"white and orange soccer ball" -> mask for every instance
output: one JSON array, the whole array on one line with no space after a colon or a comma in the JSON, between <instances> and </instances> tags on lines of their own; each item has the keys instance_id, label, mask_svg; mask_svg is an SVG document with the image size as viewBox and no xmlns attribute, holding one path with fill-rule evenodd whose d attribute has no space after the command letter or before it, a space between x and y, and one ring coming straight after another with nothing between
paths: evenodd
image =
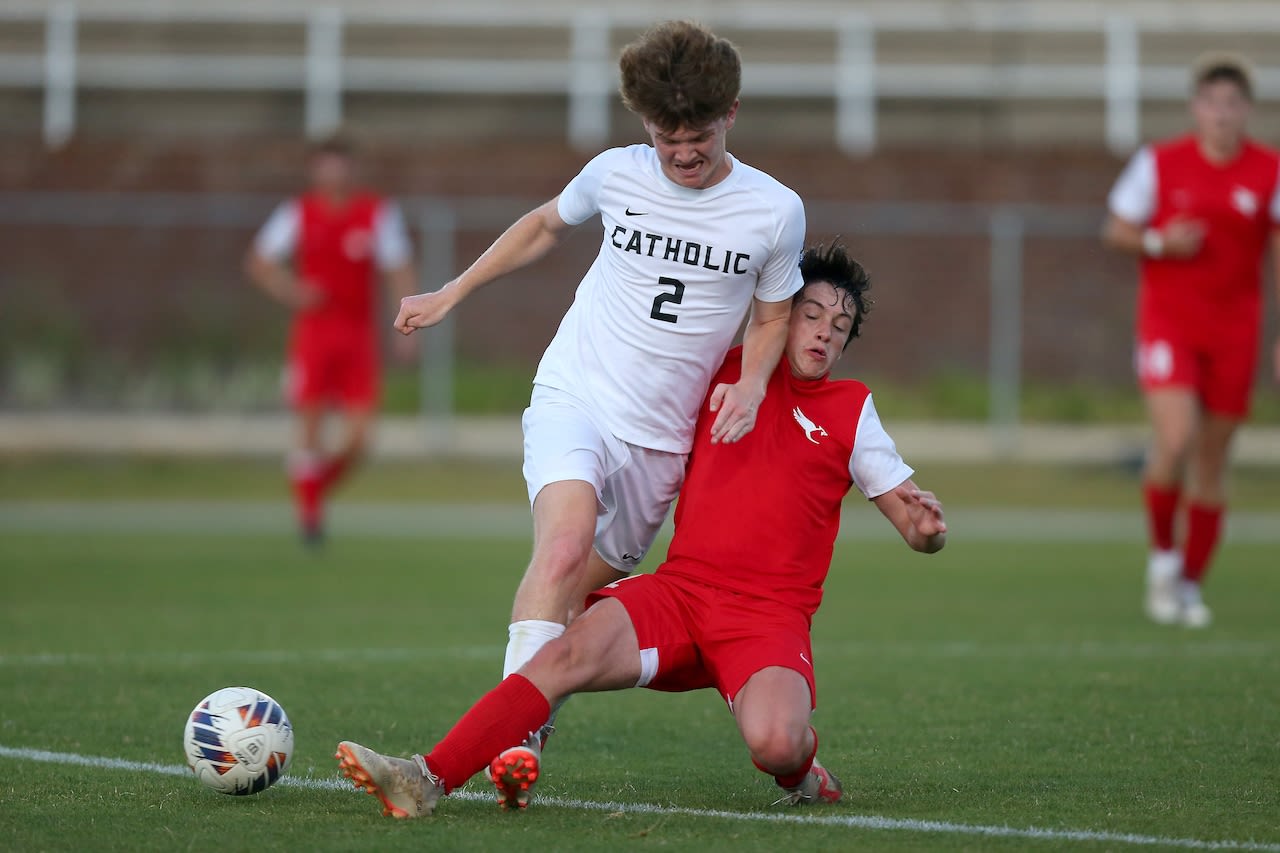
<instances>
[{"instance_id":1,"label":"white and orange soccer ball","mask_svg":"<svg viewBox=\"0 0 1280 853\"><path fill-rule=\"evenodd\" d=\"M294 742L292 727L282 706L265 693L249 687L227 687L214 692L199 702L188 717L184 734L184 743L188 765L200 782L218 792L231 795L255 794L273 785L287 769L292 757Z\"/></svg>"}]
</instances>

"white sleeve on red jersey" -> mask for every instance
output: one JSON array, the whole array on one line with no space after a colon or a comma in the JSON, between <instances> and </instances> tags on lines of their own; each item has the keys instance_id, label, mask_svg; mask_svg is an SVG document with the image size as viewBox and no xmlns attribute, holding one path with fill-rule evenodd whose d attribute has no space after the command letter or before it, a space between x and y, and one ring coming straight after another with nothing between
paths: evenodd
<instances>
[{"instance_id":1,"label":"white sleeve on red jersey","mask_svg":"<svg viewBox=\"0 0 1280 853\"><path fill-rule=\"evenodd\" d=\"M1149 146L1142 146L1131 159L1117 180L1108 197L1108 206L1111 213L1122 220L1140 226L1150 221L1154 214L1157 197L1157 173L1154 153Z\"/></svg>"},{"instance_id":2,"label":"white sleeve on red jersey","mask_svg":"<svg viewBox=\"0 0 1280 853\"><path fill-rule=\"evenodd\" d=\"M914 472L901 458L891 437L885 432L875 408L872 398L869 394L864 402L849 463L849 471L855 487L868 499L873 499L890 491L909 479Z\"/></svg>"},{"instance_id":3,"label":"white sleeve on red jersey","mask_svg":"<svg viewBox=\"0 0 1280 853\"><path fill-rule=\"evenodd\" d=\"M399 268L408 263L411 255L410 244L403 216L398 205L388 201L384 201L379 204L374 221L374 253L379 269L385 271Z\"/></svg>"},{"instance_id":4,"label":"white sleeve on red jersey","mask_svg":"<svg viewBox=\"0 0 1280 853\"><path fill-rule=\"evenodd\" d=\"M279 204L257 234L254 243L255 251L265 259L278 262L286 259L292 255L297 245L301 224L301 210L297 200L289 200Z\"/></svg>"},{"instance_id":5,"label":"white sleeve on red jersey","mask_svg":"<svg viewBox=\"0 0 1280 853\"><path fill-rule=\"evenodd\" d=\"M557 211L562 220L570 226L581 224L599 212L599 203L600 191L605 179L614 169L620 157L625 159L627 155L625 149L614 148L604 151L591 160L570 182L559 195L557 202Z\"/></svg>"}]
</instances>

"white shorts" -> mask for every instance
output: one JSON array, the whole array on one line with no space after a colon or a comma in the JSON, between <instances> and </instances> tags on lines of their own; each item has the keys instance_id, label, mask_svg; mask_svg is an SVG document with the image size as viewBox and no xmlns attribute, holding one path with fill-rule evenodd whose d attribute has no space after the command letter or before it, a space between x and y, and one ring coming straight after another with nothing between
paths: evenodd
<instances>
[{"instance_id":1,"label":"white shorts","mask_svg":"<svg viewBox=\"0 0 1280 853\"><path fill-rule=\"evenodd\" d=\"M524 439L524 473L531 505L546 484L577 479L593 485L599 502L594 547L604 561L621 572L631 572L647 554L682 484L687 455L634 446L615 437L579 398L558 389L535 384L530 405L525 411L522 420Z\"/></svg>"}]
</instances>

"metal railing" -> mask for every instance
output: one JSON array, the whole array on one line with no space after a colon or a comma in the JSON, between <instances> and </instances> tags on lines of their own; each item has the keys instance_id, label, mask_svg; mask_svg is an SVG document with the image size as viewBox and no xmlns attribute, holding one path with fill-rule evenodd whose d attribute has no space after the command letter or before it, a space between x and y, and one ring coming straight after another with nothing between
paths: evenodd
<instances>
[{"instance_id":1,"label":"metal railing","mask_svg":"<svg viewBox=\"0 0 1280 853\"><path fill-rule=\"evenodd\" d=\"M62 145L76 130L78 96L87 88L212 91L301 91L305 98L305 131L314 137L337 128L343 119L343 93L554 94L568 98L568 139L579 148L596 149L607 141L617 76L613 39L673 13L659 5L607 11L587 5L538 9L535 4L427 3L414 6L361 4L285 8L269 3L257 7L183 3L99 2L81 7L68 0L41 3L10 0L0 7L0 23L43 23L45 38L38 52L0 52L0 87L43 89L43 136L50 146ZM1141 4L1080 2L975 3L905 2L815 5L793 4L698 6L699 17L737 32L804 32L835 39L830 58L750 61L744 70L744 92L759 98L830 97L834 106L836 143L849 154L869 153L877 144L877 103L886 98L913 100L1005 99L1098 100L1105 113L1105 143L1119 154L1134 148L1141 138L1141 104L1148 100L1177 100L1186 96L1186 67L1143 62L1143 34L1280 35L1280 3ZM305 47L300 55L191 55L159 52L128 55L85 50L78 37L81 25L89 22L297 25ZM344 48L344 32L352 25L481 29L491 27L551 30L568 33L567 53L559 58L510 58L501 54L414 58L356 55ZM958 43L967 34L1098 34L1102 45L1095 59L1082 62L1015 61L911 62L880 55L879 36L893 34L953 34ZM1280 91L1280 65L1258 68L1260 93Z\"/></svg>"},{"instance_id":2,"label":"metal railing","mask_svg":"<svg viewBox=\"0 0 1280 853\"><path fill-rule=\"evenodd\" d=\"M988 304L986 354L989 400L988 419L994 447L1011 448L1017 444L1021 404L1023 344L1024 245L1027 238L1091 239L1097 234L1100 212L1096 208L1006 204L994 205L960 204L810 202L806 207L809 230L818 234L846 233L854 222L859 240L887 237L925 237L970 238L985 242L989 251L987 290ZM0 226L87 230L98 229L139 229L156 234L174 230L249 231L259 226L277 198L248 194L25 192L0 192ZM422 290L435 289L458 273L461 261L456 250L461 232L495 234L536 203L531 199L411 197L400 199L407 217L416 227L420 244ZM420 376L422 413L437 422L447 422L453 413L456 350L452 317L425 334ZM139 257L138 268L148 267Z\"/></svg>"}]
</instances>

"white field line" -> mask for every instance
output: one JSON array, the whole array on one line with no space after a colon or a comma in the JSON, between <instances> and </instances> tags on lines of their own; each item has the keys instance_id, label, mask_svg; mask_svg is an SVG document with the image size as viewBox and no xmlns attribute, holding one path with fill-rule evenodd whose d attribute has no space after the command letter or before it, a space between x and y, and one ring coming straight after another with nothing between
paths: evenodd
<instances>
[{"instance_id":1,"label":"white field line","mask_svg":"<svg viewBox=\"0 0 1280 853\"><path fill-rule=\"evenodd\" d=\"M1140 643L1091 641L1076 643L990 643L963 641L904 643L853 642L833 644L815 643L815 653L824 661L845 658L1056 660L1061 659L1128 660L1247 658L1270 660L1280 658L1280 642L1254 641L1212 642L1192 638L1182 641ZM266 665L332 663L392 664L435 660L501 660L502 645L484 645L400 648L208 651L202 652L167 651L99 654L78 652L0 654L0 667L27 667L180 666L214 664Z\"/></svg>"},{"instance_id":2,"label":"white field line","mask_svg":"<svg viewBox=\"0 0 1280 853\"><path fill-rule=\"evenodd\" d=\"M203 535L294 535L293 511L286 502L196 501L0 501L0 534L57 533ZM462 538L527 538L532 534L528 506L507 504L391 504L338 502L331 513L332 536L370 536L395 539L437 537ZM1145 522L1141 512L1085 509L956 507L947 511L952 544L975 541L1030 542L1056 541L1101 543L1145 541ZM1280 512L1236 511L1226 518L1227 542L1280 543ZM854 503L843 512L840 537L845 540L893 540L898 534L871 508ZM669 518L663 535L672 533Z\"/></svg>"},{"instance_id":3,"label":"white field line","mask_svg":"<svg viewBox=\"0 0 1280 853\"><path fill-rule=\"evenodd\" d=\"M1168 847L1201 850L1235 850L1280 853L1280 844L1267 842L1179 838L1083 829L1059 829L968 824L945 821L894 818L870 815L847 815L797 814L793 811L738 812L636 803L603 802L560 797L538 797L538 806L615 813L645 814L800 825L831 826L873 830L989 837L1017 838L1050 842L1068 841ZM184 766L11 747L0 745L0 758L177 776L187 776L190 771ZM339 777L286 776L279 781L280 786L327 791L355 791ZM468 791L457 791L450 798L477 801L491 800L491 795Z\"/></svg>"}]
</instances>

